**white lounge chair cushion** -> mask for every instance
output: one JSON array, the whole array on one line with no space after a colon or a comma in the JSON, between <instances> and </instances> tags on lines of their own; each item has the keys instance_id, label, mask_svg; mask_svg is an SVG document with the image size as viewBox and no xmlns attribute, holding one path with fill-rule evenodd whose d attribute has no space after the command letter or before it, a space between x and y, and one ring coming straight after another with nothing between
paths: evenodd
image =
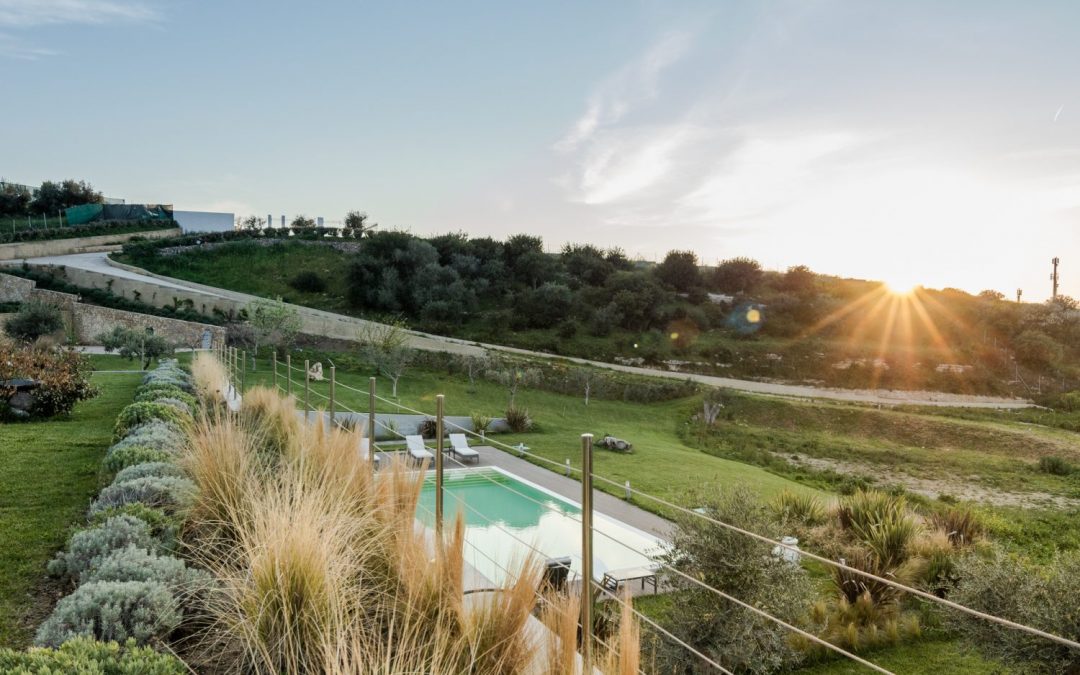
<instances>
[{"instance_id":1,"label":"white lounge chair cushion","mask_svg":"<svg viewBox=\"0 0 1080 675\"><path fill-rule=\"evenodd\" d=\"M454 453L466 457L474 457L480 455L477 451L469 447L467 440L464 434L451 433L449 436Z\"/></svg>"},{"instance_id":2,"label":"white lounge chair cushion","mask_svg":"<svg viewBox=\"0 0 1080 675\"><path fill-rule=\"evenodd\" d=\"M418 435L411 435L406 437L407 450L410 456L416 459L434 459L434 455L425 448L422 436Z\"/></svg>"}]
</instances>

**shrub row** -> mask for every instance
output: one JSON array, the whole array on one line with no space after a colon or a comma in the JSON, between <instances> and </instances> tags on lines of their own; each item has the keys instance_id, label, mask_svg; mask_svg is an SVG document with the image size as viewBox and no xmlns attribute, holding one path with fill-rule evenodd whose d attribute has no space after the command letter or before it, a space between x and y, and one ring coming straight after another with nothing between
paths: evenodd
<instances>
[{"instance_id":1,"label":"shrub row","mask_svg":"<svg viewBox=\"0 0 1080 675\"><path fill-rule=\"evenodd\" d=\"M6 243L63 239L116 234L125 234L179 228L178 224L172 220L147 220L145 221L104 221L88 224L57 228L20 230L21 231L0 233L0 243Z\"/></svg>"},{"instance_id":2,"label":"shrub row","mask_svg":"<svg viewBox=\"0 0 1080 675\"><path fill-rule=\"evenodd\" d=\"M74 591L61 599L37 632L35 643L42 648L25 653L0 653L0 665L7 659L18 668L38 668L30 672L69 672L164 673L185 672L182 662L144 648L161 642L180 625L185 613L181 599L206 594L212 582L206 572L188 567L185 561L172 555L184 510L194 496L195 486L172 461L184 442L183 425L189 423L195 406L190 377L175 361L166 361L145 377L135 396L138 400L119 413L116 430L119 441L106 452L105 469L117 475L91 505L89 524L72 535L67 546L48 566L49 573L75 586Z\"/></svg>"},{"instance_id":3,"label":"shrub row","mask_svg":"<svg viewBox=\"0 0 1080 675\"><path fill-rule=\"evenodd\" d=\"M418 366L435 370L444 370L449 374L467 375L471 368L475 377L494 382L501 382L507 371L527 371L536 374L529 386L542 390L565 395L583 396L587 386L590 399L607 400L619 400L643 403L661 402L691 396L700 391L700 385L689 379L670 379L641 376L600 368L575 365L567 362L557 362L500 356L494 359L481 359L438 352L421 351L416 353L415 362Z\"/></svg>"}]
</instances>

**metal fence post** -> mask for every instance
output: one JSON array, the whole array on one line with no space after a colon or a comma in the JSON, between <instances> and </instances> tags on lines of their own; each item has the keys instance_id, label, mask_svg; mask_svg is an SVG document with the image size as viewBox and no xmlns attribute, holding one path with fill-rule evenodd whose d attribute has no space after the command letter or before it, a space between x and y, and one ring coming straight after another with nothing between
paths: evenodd
<instances>
[{"instance_id":1,"label":"metal fence post","mask_svg":"<svg viewBox=\"0 0 1080 675\"><path fill-rule=\"evenodd\" d=\"M336 366L332 365L331 364L330 371L329 402L329 419L331 428L333 428L335 421L335 397L336 375Z\"/></svg>"},{"instance_id":2,"label":"metal fence post","mask_svg":"<svg viewBox=\"0 0 1080 675\"><path fill-rule=\"evenodd\" d=\"M369 452L372 469L374 471L375 461L376 405L376 377L370 377L369 382L369 414L368 423L369 445Z\"/></svg>"},{"instance_id":3,"label":"metal fence post","mask_svg":"<svg viewBox=\"0 0 1080 675\"><path fill-rule=\"evenodd\" d=\"M593 562L592 499L592 434L586 433L581 435L582 447L582 513L582 580L581 613L582 638L581 651L583 662L583 672L591 672L593 667L592 654L593 608L592 575Z\"/></svg>"},{"instance_id":4,"label":"metal fence post","mask_svg":"<svg viewBox=\"0 0 1080 675\"><path fill-rule=\"evenodd\" d=\"M273 380L274 390L276 393L278 386L278 371L277 360L276 347L273 351Z\"/></svg>"},{"instance_id":5,"label":"metal fence post","mask_svg":"<svg viewBox=\"0 0 1080 675\"><path fill-rule=\"evenodd\" d=\"M436 477L435 512L437 537L441 541L443 526L443 472L444 468L443 455L444 394L438 394L436 398L436 419L435 423L436 447L435 465Z\"/></svg>"},{"instance_id":6,"label":"metal fence post","mask_svg":"<svg viewBox=\"0 0 1080 675\"><path fill-rule=\"evenodd\" d=\"M305 359L304 366L305 373L304 388L304 403L305 421L308 421L308 412L310 409L309 401L310 391L310 363L309 359Z\"/></svg>"},{"instance_id":7,"label":"metal fence post","mask_svg":"<svg viewBox=\"0 0 1080 675\"><path fill-rule=\"evenodd\" d=\"M292 395L291 363L291 353L286 353L286 391L287 395Z\"/></svg>"},{"instance_id":8,"label":"metal fence post","mask_svg":"<svg viewBox=\"0 0 1080 675\"><path fill-rule=\"evenodd\" d=\"M246 350L242 350L241 355L240 388L241 392L245 392L246 368Z\"/></svg>"}]
</instances>

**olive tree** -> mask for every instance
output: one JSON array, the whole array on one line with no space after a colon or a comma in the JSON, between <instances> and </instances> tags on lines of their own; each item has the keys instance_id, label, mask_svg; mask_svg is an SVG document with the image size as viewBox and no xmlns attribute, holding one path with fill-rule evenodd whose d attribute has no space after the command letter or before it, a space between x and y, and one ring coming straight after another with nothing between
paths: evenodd
<instances>
[{"instance_id":1,"label":"olive tree","mask_svg":"<svg viewBox=\"0 0 1080 675\"><path fill-rule=\"evenodd\" d=\"M247 305L246 310L248 318L247 322L251 329L251 340L253 344L253 362L260 345L267 345L273 347L275 351L289 347L294 341L302 325L298 310L286 303L279 297L274 300L262 299L254 300Z\"/></svg>"},{"instance_id":2,"label":"olive tree","mask_svg":"<svg viewBox=\"0 0 1080 675\"><path fill-rule=\"evenodd\" d=\"M403 322L397 321L386 324L370 322L360 331L361 357L372 363L378 372L392 381L392 396L396 398L399 381L415 358L415 352L408 344L407 328Z\"/></svg>"},{"instance_id":3,"label":"olive tree","mask_svg":"<svg viewBox=\"0 0 1080 675\"><path fill-rule=\"evenodd\" d=\"M107 352L117 351L120 356L129 360L139 356L143 370L147 369L152 361L173 352L173 346L162 337L154 334L152 329L148 327L144 329L115 326L111 332L99 334L96 338Z\"/></svg>"}]
</instances>

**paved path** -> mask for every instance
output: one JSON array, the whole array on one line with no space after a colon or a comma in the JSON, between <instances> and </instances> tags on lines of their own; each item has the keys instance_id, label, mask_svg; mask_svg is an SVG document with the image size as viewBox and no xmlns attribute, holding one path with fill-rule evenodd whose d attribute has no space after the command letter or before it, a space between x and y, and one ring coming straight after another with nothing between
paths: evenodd
<instances>
[{"instance_id":1,"label":"paved path","mask_svg":"<svg viewBox=\"0 0 1080 675\"><path fill-rule=\"evenodd\" d=\"M463 354L478 354L484 351L498 351L532 357L551 358L633 374L683 380L688 379L710 386L760 394L888 405L913 405L1010 409L1030 407L1032 403L1027 400L921 391L859 390L824 388L801 385L778 384L630 366L548 354L504 346L473 342L411 330L413 346L422 349L433 349ZM106 252L97 252L29 259L29 264L62 265L158 285L164 288L179 289L244 303L254 300L257 296L162 276L110 261ZM354 324L358 331L371 322L353 317L297 306L305 314L341 323ZM7 261L20 264L24 261Z\"/></svg>"}]
</instances>

